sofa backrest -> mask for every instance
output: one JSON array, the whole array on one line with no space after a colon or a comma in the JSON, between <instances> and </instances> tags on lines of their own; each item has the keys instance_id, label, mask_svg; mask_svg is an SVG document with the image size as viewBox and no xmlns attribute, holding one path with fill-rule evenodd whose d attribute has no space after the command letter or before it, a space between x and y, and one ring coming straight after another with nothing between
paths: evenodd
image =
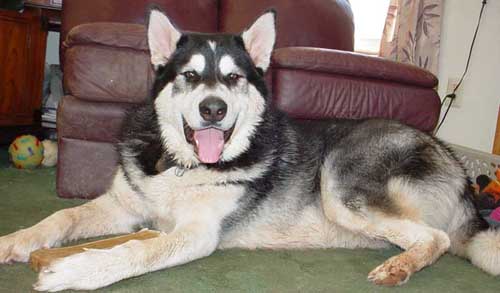
<instances>
[{"instance_id":1,"label":"sofa backrest","mask_svg":"<svg viewBox=\"0 0 500 293\"><path fill-rule=\"evenodd\" d=\"M221 0L219 6L219 22L218 27L219 31L236 33L242 31L263 12L270 8L277 9L277 39L275 48L302 46L335 49L347 51L353 51L354 41L354 25L352 12L348 0L245 0L241 1L227 0Z\"/></svg>"},{"instance_id":2,"label":"sofa backrest","mask_svg":"<svg viewBox=\"0 0 500 293\"><path fill-rule=\"evenodd\" d=\"M60 51L61 64L64 60L64 48L62 44L71 29L81 24L96 22L109 22L130 23L145 24L147 8L151 5L156 5L164 10L175 24L184 30L207 32L217 32L218 0L70 0L63 2Z\"/></svg>"},{"instance_id":3,"label":"sofa backrest","mask_svg":"<svg viewBox=\"0 0 500 293\"><path fill-rule=\"evenodd\" d=\"M302 46L327 48L352 51L354 43L354 27L351 9L347 0L72 0L63 2L61 37L61 44L65 39L68 33L73 27L86 23L99 22L115 22L145 24L146 10L149 5L156 5L162 8L176 25L183 30L207 32L240 32L262 13L269 8L275 8L278 13L277 26L278 30L276 48L294 46ZM65 53L61 51L61 62Z\"/></svg>"}]
</instances>

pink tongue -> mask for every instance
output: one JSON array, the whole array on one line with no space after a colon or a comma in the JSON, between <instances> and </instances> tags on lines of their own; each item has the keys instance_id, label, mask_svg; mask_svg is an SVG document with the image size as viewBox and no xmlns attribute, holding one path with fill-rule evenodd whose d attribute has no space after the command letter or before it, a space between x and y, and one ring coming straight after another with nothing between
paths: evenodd
<instances>
[{"instance_id":1,"label":"pink tongue","mask_svg":"<svg viewBox=\"0 0 500 293\"><path fill-rule=\"evenodd\" d=\"M215 163L219 161L220 155L223 149L224 143L224 135L223 131L217 129L211 128L206 129L194 131L194 139L198 149L198 155L200 160L204 163Z\"/></svg>"}]
</instances>

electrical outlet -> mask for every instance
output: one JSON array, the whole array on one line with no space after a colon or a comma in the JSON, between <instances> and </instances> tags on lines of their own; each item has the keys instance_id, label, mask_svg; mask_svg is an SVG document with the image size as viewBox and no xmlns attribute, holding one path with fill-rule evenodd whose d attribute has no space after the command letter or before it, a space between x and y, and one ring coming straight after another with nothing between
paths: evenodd
<instances>
[{"instance_id":1,"label":"electrical outlet","mask_svg":"<svg viewBox=\"0 0 500 293\"><path fill-rule=\"evenodd\" d=\"M455 88L458 84L460 80L459 78L449 78L448 80L446 93L445 94L447 95L452 93ZM454 94L456 94L456 96L453 102L452 107L460 107L462 104L462 96L458 91ZM449 104L450 100L451 99L447 99L447 100L445 103L446 107Z\"/></svg>"}]
</instances>

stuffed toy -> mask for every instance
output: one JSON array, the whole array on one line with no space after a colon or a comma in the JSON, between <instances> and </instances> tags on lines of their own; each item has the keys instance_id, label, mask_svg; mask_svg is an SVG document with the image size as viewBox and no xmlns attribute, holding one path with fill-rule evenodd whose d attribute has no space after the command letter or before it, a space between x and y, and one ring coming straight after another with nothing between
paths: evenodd
<instances>
[{"instance_id":1,"label":"stuffed toy","mask_svg":"<svg viewBox=\"0 0 500 293\"><path fill-rule=\"evenodd\" d=\"M500 206L500 172L498 168L495 173L497 179L492 179L486 175L479 175L476 179L476 186L475 184L476 196L475 200L479 209L494 209Z\"/></svg>"}]
</instances>

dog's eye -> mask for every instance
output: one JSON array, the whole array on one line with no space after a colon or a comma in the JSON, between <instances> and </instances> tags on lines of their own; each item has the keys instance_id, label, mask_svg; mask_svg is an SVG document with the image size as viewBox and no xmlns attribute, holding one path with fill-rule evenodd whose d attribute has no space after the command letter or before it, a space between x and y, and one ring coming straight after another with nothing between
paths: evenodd
<instances>
[{"instance_id":1,"label":"dog's eye","mask_svg":"<svg viewBox=\"0 0 500 293\"><path fill-rule=\"evenodd\" d=\"M241 76L235 73L230 73L226 76L229 81L234 82L238 80L240 77L241 79Z\"/></svg>"},{"instance_id":2,"label":"dog's eye","mask_svg":"<svg viewBox=\"0 0 500 293\"><path fill-rule=\"evenodd\" d=\"M186 79L189 82L194 82L198 81L200 77L196 71L185 71L187 72L183 72L182 74Z\"/></svg>"}]
</instances>

